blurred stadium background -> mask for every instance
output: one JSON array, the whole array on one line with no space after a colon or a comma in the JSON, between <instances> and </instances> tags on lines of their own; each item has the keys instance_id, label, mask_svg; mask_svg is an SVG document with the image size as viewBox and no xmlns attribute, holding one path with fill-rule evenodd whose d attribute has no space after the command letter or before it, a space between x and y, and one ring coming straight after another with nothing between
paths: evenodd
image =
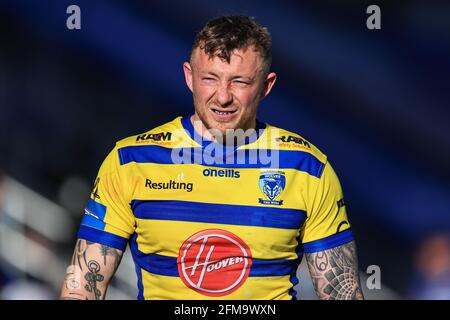
<instances>
[{"instance_id":1,"label":"blurred stadium background","mask_svg":"<svg viewBox=\"0 0 450 320\"><path fill-rule=\"evenodd\" d=\"M326 152L341 180L351 221L358 245L363 286L367 299L450 299L450 3L431 1L236 1L169 1L43 0L37 1L1 0L0 8L0 299L56 299L72 252L76 232L98 168L116 140L148 130L179 115L188 115L192 110L191 96L184 83L181 65L188 57L194 35L209 18L224 14L246 14L254 16L271 31L273 38L273 69L280 75L274 91L262 104L259 115L261 120L298 132ZM108 299L134 299L137 293L135 271L127 253L107 294ZM369 4L381 5L382 30L370 31L366 28L366 9ZM66 9L71 3L81 7L81 30L71 31L66 28ZM365 285L366 270L372 264L381 268L381 290L368 290ZM300 271L300 298L314 299L310 278L303 262Z\"/></svg>"}]
</instances>

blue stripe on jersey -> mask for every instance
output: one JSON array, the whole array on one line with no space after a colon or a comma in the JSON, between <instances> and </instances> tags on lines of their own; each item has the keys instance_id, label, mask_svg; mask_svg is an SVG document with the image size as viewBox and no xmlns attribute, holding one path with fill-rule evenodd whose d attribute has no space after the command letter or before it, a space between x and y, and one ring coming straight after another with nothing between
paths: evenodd
<instances>
[{"instance_id":1,"label":"blue stripe on jersey","mask_svg":"<svg viewBox=\"0 0 450 320\"><path fill-rule=\"evenodd\" d=\"M354 240L354 238L351 229L346 230L325 238L309 242L303 244L303 249L305 253L311 253L331 249Z\"/></svg>"},{"instance_id":2,"label":"blue stripe on jersey","mask_svg":"<svg viewBox=\"0 0 450 320\"><path fill-rule=\"evenodd\" d=\"M286 259L268 260L252 259L252 266L249 275L251 277L277 276L282 276L291 274L297 270L300 260L297 259L291 260Z\"/></svg>"},{"instance_id":3,"label":"blue stripe on jersey","mask_svg":"<svg viewBox=\"0 0 450 320\"><path fill-rule=\"evenodd\" d=\"M135 263L148 272L159 275L177 277L179 277L177 258L158 254L145 254L138 249L136 241L134 238L130 247ZM252 266L249 275L251 277L257 277L280 276L291 274L297 270L299 262L299 259L291 260L284 259L272 260L266 260L252 259Z\"/></svg>"},{"instance_id":4,"label":"blue stripe on jersey","mask_svg":"<svg viewBox=\"0 0 450 320\"><path fill-rule=\"evenodd\" d=\"M239 225L265 227L288 229L299 229L306 218L306 212L301 210L293 209L265 207L216 204L180 201L146 200L132 200L131 205L132 209L136 218L144 219L181 221Z\"/></svg>"},{"instance_id":5,"label":"blue stripe on jersey","mask_svg":"<svg viewBox=\"0 0 450 320\"><path fill-rule=\"evenodd\" d=\"M81 224L86 226L94 228L100 230L104 230L106 225L103 221L99 220L92 216L87 213L85 213L85 215L82 220Z\"/></svg>"},{"instance_id":6,"label":"blue stripe on jersey","mask_svg":"<svg viewBox=\"0 0 450 320\"><path fill-rule=\"evenodd\" d=\"M296 292L295 287L299 282L299 280L297 276L297 270L298 268L294 269L296 270L292 270L292 272L290 276L290 281L292 285L291 289L289 290L289 294L292 298L292 300L297 300L297 290ZM297 244L295 251L297 256L298 263L297 266L301 263L303 257L302 246L300 240L300 236L296 238Z\"/></svg>"},{"instance_id":7,"label":"blue stripe on jersey","mask_svg":"<svg viewBox=\"0 0 450 320\"><path fill-rule=\"evenodd\" d=\"M138 249L137 238L137 233L132 238L130 244L130 248L132 255L134 261L136 266L136 270L141 268L151 273L160 275L177 277L179 276L176 257L171 257L163 255L155 254L146 254Z\"/></svg>"},{"instance_id":8,"label":"blue stripe on jersey","mask_svg":"<svg viewBox=\"0 0 450 320\"><path fill-rule=\"evenodd\" d=\"M198 164L208 166L226 168L273 168L275 164L270 162L277 156L279 164L274 167L281 169L295 169L309 174L316 177L320 178L325 165L310 153L301 151L281 150L276 150L272 149L268 150L251 150L241 149L218 158L224 163L215 162L214 156L208 156L208 152L200 148L169 148L153 145L147 145L143 146L127 146L118 149L120 164L123 165L131 162L142 163L169 164Z\"/></svg>"},{"instance_id":9,"label":"blue stripe on jersey","mask_svg":"<svg viewBox=\"0 0 450 320\"><path fill-rule=\"evenodd\" d=\"M94 201L95 200L90 199L87 204L87 205L85 209L85 214L81 223L83 225L85 225L96 229L103 230L104 230L105 226L105 223L103 222L106 212L106 206Z\"/></svg>"},{"instance_id":10,"label":"blue stripe on jersey","mask_svg":"<svg viewBox=\"0 0 450 320\"><path fill-rule=\"evenodd\" d=\"M131 250L137 276L138 281L137 282L138 290L138 294L137 299L140 300L144 300L144 290L142 278L142 270L138 262L135 258L136 258L134 253L136 248L137 248L137 244L136 240L138 235L136 234L138 233L135 233L131 236L130 241L130 250Z\"/></svg>"},{"instance_id":11,"label":"blue stripe on jersey","mask_svg":"<svg viewBox=\"0 0 450 320\"><path fill-rule=\"evenodd\" d=\"M106 206L103 205L91 199L90 199L87 204L87 209L92 213L99 217L100 220L103 220L105 216L106 210Z\"/></svg>"},{"instance_id":12,"label":"blue stripe on jersey","mask_svg":"<svg viewBox=\"0 0 450 320\"><path fill-rule=\"evenodd\" d=\"M110 233L92 228L87 226L81 225L78 232L77 236L79 239L83 239L101 244L121 250L121 251L125 251L127 243L127 239Z\"/></svg>"}]
</instances>

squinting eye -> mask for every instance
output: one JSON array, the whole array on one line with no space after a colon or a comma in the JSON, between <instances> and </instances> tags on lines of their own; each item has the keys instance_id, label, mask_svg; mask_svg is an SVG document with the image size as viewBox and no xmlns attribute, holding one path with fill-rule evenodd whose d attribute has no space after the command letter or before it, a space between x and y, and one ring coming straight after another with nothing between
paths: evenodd
<instances>
[{"instance_id":1,"label":"squinting eye","mask_svg":"<svg viewBox=\"0 0 450 320\"><path fill-rule=\"evenodd\" d=\"M248 84L248 82L237 80L236 80L233 82L240 84Z\"/></svg>"}]
</instances>

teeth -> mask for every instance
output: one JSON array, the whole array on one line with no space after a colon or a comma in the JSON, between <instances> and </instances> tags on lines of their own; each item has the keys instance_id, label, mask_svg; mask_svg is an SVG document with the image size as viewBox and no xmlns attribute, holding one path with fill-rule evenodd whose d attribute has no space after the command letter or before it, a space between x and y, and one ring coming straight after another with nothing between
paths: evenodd
<instances>
[{"instance_id":1,"label":"teeth","mask_svg":"<svg viewBox=\"0 0 450 320\"><path fill-rule=\"evenodd\" d=\"M214 110L215 113L221 115L227 115L231 113L232 112L221 112L217 110Z\"/></svg>"}]
</instances>

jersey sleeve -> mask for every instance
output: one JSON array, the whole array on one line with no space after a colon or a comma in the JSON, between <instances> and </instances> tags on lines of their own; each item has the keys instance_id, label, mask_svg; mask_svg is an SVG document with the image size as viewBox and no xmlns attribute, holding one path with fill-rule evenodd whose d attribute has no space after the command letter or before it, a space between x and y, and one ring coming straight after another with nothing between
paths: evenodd
<instances>
[{"instance_id":1,"label":"jersey sleeve","mask_svg":"<svg viewBox=\"0 0 450 320\"><path fill-rule=\"evenodd\" d=\"M300 234L302 242L303 251L309 253L321 251L333 248L354 240L348 219L341 186L337 176L330 163L327 161L319 181L316 189L309 195L308 216L303 226Z\"/></svg>"},{"instance_id":2,"label":"jersey sleeve","mask_svg":"<svg viewBox=\"0 0 450 320\"><path fill-rule=\"evenodd\" d=\"M102 164L95 181L93 190L87 203L82 221L78 233L78 238L98 243L124 251L126 247L128 240L134 232L135 226L135 219L130 206L131 193L130 178L126 173L125 169L120 165L117 147L111 151Z\"/></svg>"}]
</instances>

